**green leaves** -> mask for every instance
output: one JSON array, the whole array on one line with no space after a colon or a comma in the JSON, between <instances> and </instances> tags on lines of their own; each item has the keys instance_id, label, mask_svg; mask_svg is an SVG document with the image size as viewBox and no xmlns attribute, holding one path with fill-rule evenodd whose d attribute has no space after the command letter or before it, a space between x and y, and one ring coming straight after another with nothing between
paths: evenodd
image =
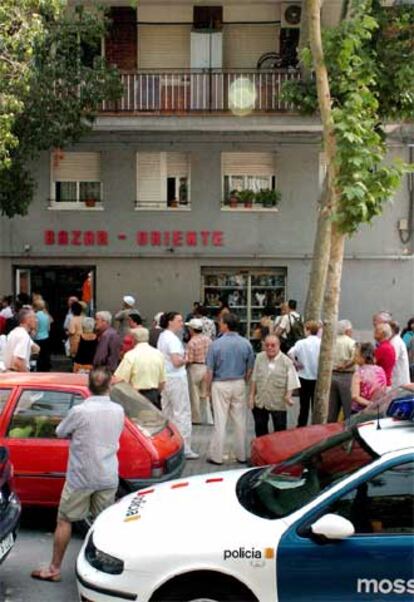
<instances>
[{"instance_id":1,"label":"green leaves","mask_svg":"<svg viewBox=\"0 0 414 602\"><path fill-rule=\"evenodd\" d=\"M93 48L100 48L102 38L105 34L107 21L103 12L96 10L92 13L85 10L63 11L64 2L59 0L1 0L0 6L0 211L10 217L27 212L33 189L33 183L23 166L41 151L55 147L63 147L78 140L89 130L100 105L104 99L113 100L120 96L121 90L118 72L107 66L100 56L93 57Z\"/></svg>"},{"instance_id":2,"label":"green leaves","mask_svg":"<svg viewBox=\"0 0 414 602\"><path fill-rule=\"evenodd\" d=\"M395 7L391 10L383 8L372 0L353 0L349 18L341 22L339 26L324 33L323 44L333 104L332 112L336 137L336 157L338 202L332 218L340 231L350 235L357 231L361 223L368 223L382 212L384 204L392 198L407 167L401 162L385 165L386 147L383 123L384 119L412 117L414 113L414 7ZM315 80L310 78L305 82L290 82L284 90L284 96L303 114L316 113L318 108ZM309 52L306 48L300 58L309 65Z\"/></svg>"}]
</instances>

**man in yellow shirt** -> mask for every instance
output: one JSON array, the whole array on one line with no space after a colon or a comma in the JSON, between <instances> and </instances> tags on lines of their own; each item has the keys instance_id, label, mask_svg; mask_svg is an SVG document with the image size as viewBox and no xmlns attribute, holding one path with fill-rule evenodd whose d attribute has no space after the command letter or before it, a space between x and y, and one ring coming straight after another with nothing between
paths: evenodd
<instances>
[{"instance_id":1,"label":"man in yellow shirt","mask_svg":"<svg viewBox=\"0 0 414 602\"><path fill-rule=\"evenodd\" d=\"M162 353L148 344L149 338L149 331L145 328L141 327L130 331L136 342L135 347L126 353L123 358L114 375L117 379L126 381L135 389L149 399L157 408L161 409L160 397L160 393L165 383L166 377L164 358Z\"/></svg>"}]
</instances>

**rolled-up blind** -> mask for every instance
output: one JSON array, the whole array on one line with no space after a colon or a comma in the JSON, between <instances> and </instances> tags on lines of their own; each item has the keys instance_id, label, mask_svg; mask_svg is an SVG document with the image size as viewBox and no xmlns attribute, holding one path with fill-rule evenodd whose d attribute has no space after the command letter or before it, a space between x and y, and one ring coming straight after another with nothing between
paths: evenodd
<instances>
[{"instance_id":1,"label":"rolled-up blind","mask_svg":"<svg viewBox=\"0 0 414 602\"><path fill-rule=\"evenodd\" d=\"M167 153L167 177L188 177L188 164L189 166L188 154L184 153Z\"/></svg>"},{"instance_id":2,"label":"rolled-up blind","mask_svg":"<svg viewBox=\"0 0 414 602\"><path fill-rule=\"evenodd\" d=\"M137 201L144 203L150 203L159 204L166 201L165 182L162 176L164 160L164 153L137 153Z\"/></svg>"},{"instance_id":3,"label":"rolled-up blind","mask_svg":"<svg viewBox=\"0 0 414 602\"><path fill-rule=\"evenodd\" d=\"M222 163L223 175L232 175L271 176L275 174L275 153L252 153L246 152L244 153L222 153Z\"/></svg>"},{"instance_id":4,"label":"rolled-up blind","mask_svg":"<svg viewBox=\"0 0 414 602\"><path fill-rule=\"evenodd\" d=\"M101 160L100 153L79 152L65 152L62 157L57 160L53 167L53 175L54 181L90 181L97 182L101 181Z\"/></svg>"}]
</instances>

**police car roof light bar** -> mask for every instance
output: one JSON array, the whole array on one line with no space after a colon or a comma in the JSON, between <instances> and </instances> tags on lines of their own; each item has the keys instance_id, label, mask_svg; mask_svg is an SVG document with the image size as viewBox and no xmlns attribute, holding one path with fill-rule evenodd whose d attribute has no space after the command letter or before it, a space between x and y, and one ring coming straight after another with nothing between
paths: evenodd
<instances>
[{"instance_id":1,"label":"police car roof light bar","mask_svg":"<svg viewBox=\"0 0 414 602\"><path fill-rule=\"evenodd\" d=\"M389 406L386 413L388 417L391 417L400 420L410 420L414 422L414 397L410 396L393 400Z\"/></svg>"}]
</instances>

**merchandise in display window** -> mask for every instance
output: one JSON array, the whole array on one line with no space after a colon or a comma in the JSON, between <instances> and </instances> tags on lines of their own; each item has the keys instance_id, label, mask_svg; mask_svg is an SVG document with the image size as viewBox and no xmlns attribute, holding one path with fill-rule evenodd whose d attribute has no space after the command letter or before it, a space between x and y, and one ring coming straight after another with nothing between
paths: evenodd
<instances>
[{"instance_id":1,"label":"merchandise in display window","mask_svg":"<svg viewBox=\"0 0 414 602\"><path fill-rule=\"evenodd\" d=\"M205 268L202 272L202 287L201 296L211 315L216 318L220 308L224 304L240 318L240 333L252 340L257 340L257 330L260 326L261 319L271 311L273 315L278 315L280 306L286 300L286 272L285 268L253 269L217 269Z\"/></svg>"}]
</instances>

